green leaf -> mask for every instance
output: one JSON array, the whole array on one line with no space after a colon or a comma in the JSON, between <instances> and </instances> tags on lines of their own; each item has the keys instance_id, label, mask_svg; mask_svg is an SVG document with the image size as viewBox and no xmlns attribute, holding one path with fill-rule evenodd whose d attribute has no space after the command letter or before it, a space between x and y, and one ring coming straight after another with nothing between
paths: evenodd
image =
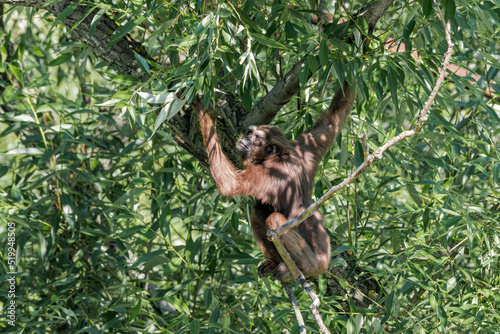
<instances>
[{"instance_id":1,"label":"green leaf","mask_svg":"<svg viewBox=\"0 0 500 334\"><path fill-rule=\"evenodd\" d=\"M189 315L190 313L190 311L186 303L174 296L170 296L169 298L169 302L181 313Z\"/></svg>"},{"instance_id":2,"label":"green leaf","mask_svg":"<svg viewBox=\"0 0 500 334\"><path fill-rule=\"evenodd\" d=\"M454 0L443 0L445 9L444 8L444 13L445 21L454 21L455 14L456 10L456 5Z\"/></svg>"},{"instance_id":3,"label":"green leaf","mask_svg":"<svg viewBox=\"0 0 500 334\"><path fill-rule=\"evenodd\" d=\"M213 18L214 17L212 12L209 12L207 16L203 18L196 28L193 33L194 36L197 36L203 34L208 28L210 23L212 22Z\"/></svg>"},{"instance_id":4,"label":"green leaf","mask_svg":"<svg viewBox=\"0 0 500 334\"><path fill-rule=\"evenodd\" d=\"M76 226L75 227L76 220L76 209L73 202L71 197L67 194L63 194L61 200L62 211L66 220L71 228L71 229L74 233Z\"/></svg>"},{"instance_id":5,"label":"green leaf","mask_svg":"<svg viewBox=\"0 0 500 334\"><path fill-rule=\"evenodd\" d=\"M412 33L416 25L416 21L413 19L412 18L405 27L403 33L403 38L408 39Z\"/></svg>"},{"instance_id":6,"label":"green leaf","mask_svg":"<svg viewBox=\"0 0 500 334\"><path fill-rule=\"evenodd\" d=\"M343 41L333 38L335 39L331 39L328 41L332 44L334 49L339 49L343 52L347 54L349 54L351 51L350 46L346 43Z\"/></svg>"},{"instance_id":7,"label":"green leaf","mask_svg":"<svg viewBox=\"0 0 500 334\"><path fill-rule=\"evenodd\" d=\"M23 77L18 67L14 65L10 64L8 64L9 70L20 82L24 82Z\"/></svg>"},{"instance_id":8,"label":"green leaf","mask_svg":"<svg viewBox=\"0 0 500 334\"><path fill-rule=\"evenodd\" d=\"M150 69L149 65L145 59L140 55L138 53L134 52L134 55L136 60L138 64L146 73L150 74Z\"/></svg>"},{"instance_id":9,"label":"green leaf","mask_svg":"<svg viewBox=\"0 0 500 334\"><path fill-rule=\"evenodd\" d=\"M57 66L67 62L73 57L73 54L71 53L65 53L53 60L49 63L49 66Z\"/></svg>"},{"instance_id":10,"label":"green leaf","mask_svg":"<svg viewBox=\"0 0 500 334\"><path fill-rule=\"evenodd\" d=\"M440 305L437 306L437 311L438 317L440 320L440 321L442 328L446 330L447 328L448 322L448 318L446 312L442 306Z\"/></svg>"},{"instance_id":11,"label":"green leaf","mask_svg":"<svg viewBox=\"0 0 500 334\"><path fill-rule=\"evenodd\" d=\"M90 8L71 28L69 31L70 33L80 25L80 23L84 21L88 16L89 15L96 9L95 5L94 7Z\"/></svg>"},{"instance_id":12,"label":"green leaf","mask_svg":"<svg viewBox=\"0 0 500 334\"><path fill-rule=\"evenodd\" d=\"M7 104L14 101L23 99L25 97L21 94L18 94L18 91L14 88L15 87L10 85L6 87L1 96L0 101L1 104Z\"/></svg>"},{"instance_id":13,"label":"green leaf","mask_svg":"<svg viewBox=\"0 0 500 334\"><path fill-rule=\"evenodd\" d=\"M374 319L372 325L374 330L376 334L382 334L383 332L383 330L379 320L378 319Z\"/></svg>"},{"instance_id":14,"label":"green leaf","mask_svg":"<svg viewBox=\"0 0 500 334\"><path fill-rule=\"evenodd\" d=\"M199 320L193 318L190 324L190 329L189 333L195 334L199 334L200 332L200 324Z\"/></svg>"},{"instance_id":15,"label":"green leaf","mask_svg":"<svg viewBox=\"0 0 500 334\"><path fill-rule=\"evenodd\" d=\"M133 20L132 20L118 27L113 33L110 38L109 44L109 48L115 44L138 25L142 23L146 18L142 16L141 16Z\"/></svg>"},{"instance_id":16,"label":"green leaf","mask_svg":"<svg viewBox=\"0 0 500 334\"><path fill-rule=\"evenodd\" d=\"M168 205L166 206L165 206L159 218L159 226L163 237L165 237L170 234L170 223L171 217L170 206Z\"/></svg>"},{"instance_id":17,"label":"green leaf","mask_svg":"<svg viewBox=\"0 0 500 334\"><path fill-rule=\"evenodd\" d=\"M132 269L152 259L157 256L165 254L165 250L163 249L158 249L158 250L148 253L138 258L136 262L133 263L130 267L130 269Z\"/></svg>"},{"instance_id":18,"label":"green leaf","mask_svg":"<svg viewBox=\"0 0 500 334\"><path fill-rule=\"evenodd\" d=\"M389 64L388 75L388 79L389 77L388 83L393 103L396 109L400 108L399 107L398 100L398 89L397 91L398 83L397 74L395 70L391 64Z\"/></svg>"},{"instance_id":19,"label":"green leaf","mask_svg":"<svg viewBox=\"0 0 500 334\"><path fill-rule=\"evenodd\" d=\"M309 67L308 62L304 61L303 63L302 61L301 68L299 74L299 80L300 86L303 90L306 86L307 82L309 78Z\"/></svg>"},{"instance_id":20,"label":"green leaf","mask_svg":"<svg viewBox=\"0 0 500 334\"><path fill-rule=\"evenodd\" d=\"M412 199L417 205L418 206L422 205L422 200L418 192L413 184L407 184L406 186L409 194Z\"/></svg>"},{"instance_id":21,"label":"green leaf","mask_svg":"<svg viewBox=\"0 0 500 334\"><path fill-rule=\"evenodd\" d=\"M140 81L136 77L128 75L116 75L118 76L114 76L111 78L113 82L124 86L133 86L140 83Z\"/></svg>"},{"instance_id":22,"label":"green leaf","mask_svg":"<svg viewBox=\"0 0 500 334\"><path fill-rule=\"evenodd\" d=\"M140 297L136 305L130 314L128 320L128 322L132 322L135 319L139 313L141 309L141 303L142 299Z\"/></svg>"},{"instance_id":23,"label":"green leaf","mask_svg":"<svg viewBox=\"0 0 500 334\"><path fill-rule=\"evenodd\" d=\"M98 23L100 19L105 12L106 9L105 8L101 8L95 15L92 19L92 21L89 30L89 38L92 38L93 34Z\"/></svg>"},{"instance_id":24,"label":"green leaf","mask_svg":"<svg viewBox=\"0 0 500 334\"><path fill-rule=\"evenodd\" d=\"M217 325L218 320L220 316L220 311L221 311L219 307L216 307L211 313L209 322L213 325Z\"/></svg>"},{"instance_id":25,"label":"green leaf","mask_svg":"<svg viewBox=\"0 0 500 334\"><path fill-rule=\"evenodd\" d=\"M252 37L259 43L265 46L272 48L287 49L287 47L276 41L270 38L265 36L258 33L251 33Z\"/></svg>"},{"instance_id":26,"label":"green leaf","mask_svg":"<svg viewBox=\"0 0 500 334\"><path fill-rule=\"evenodd\" d=\"M386 315L390 315L393 313L394 297L394 291L393 291L386 296L385 305L385 311Z\"/></svg>"},{"instance_id":27,"label":"green leaf","mask_svg":"<svg viewBox=\"0 0 500 334\"><path fill-rule=\"evenodd\" d=\"M56 18L55 22L59 21L65 18L75 10L80 4L80 2L74 2L72 3L71 3L66 7L61 12Z\"/></svg>"},{"instance_id":28,"label":"green leaf","mask_svg":"<svg viewBox=\"0 0 500 334\"><path fill-rule=\"evenodd\" d=\"M179 99L174 95L172 100L171 100L164 105L161 110L155 122L155 125L152 133L151 136L153 136L159 128L164 122L169 120L179 112L185 104L186 100L182 99L184 100Z\"/></svg>"},{"instance_id":29,"label":"green leaf","mask_svg":"<svg viewBox=\"0 0 500 334\"><path fill-rule=\"evenodd\" d=\"M241 19L242 22L246 24L247 27L251 28L255 31L261 31L261 30L253 21L248 15L247 13L243 11L239 8L238 7L230 6L231 10L232 8L234 12L235 11L236 16Z\"/></svg>"},{"instance_id":30,"label":"green leaf","mask_svg":"<svg viewBox=\"0 0 500 334\"><path fill-rule=\"evenodd\" d=\"M433 1L431 0L419 0L419 2L422 8L424 16L428 16L432 13L433 9Z\"/></svg>"},{"instance_id":31,"label":"green leaf","mask_svg":"<svg viewBox=\"0 0 500 334\"><path fill-rule=\"evenodd\" d=\"M329 51L326 43L323 39L320 44L320 48L319 53L320 64L323 66L326 66L329 62Z\"/></svg>"}]
</instances>

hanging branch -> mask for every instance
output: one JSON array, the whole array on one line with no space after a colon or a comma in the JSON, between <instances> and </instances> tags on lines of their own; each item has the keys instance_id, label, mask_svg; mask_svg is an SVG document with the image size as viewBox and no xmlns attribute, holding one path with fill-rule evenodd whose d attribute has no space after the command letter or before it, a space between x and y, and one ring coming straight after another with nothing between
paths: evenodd
<instances>
[{"instance_id":1,"label":"hanging branch","mask_svg":"<svg viewBox=\"0 0 500 334\"><path fill-rule=\"evenodd\" d=\"M306 334L305 325L298 303L293 294L293 292L290 283L288 282L283 281L282 284L283 287L287 293L290 300L291 301L294 312L297 319L297 322L299 326L299 333L302 334Z\"/></svg>"},{"instance_id":2,"label":"hanging branch","mask_svg":"<svg viewBox=\"0 0 500 334\"><path fill-rule=\"evenodd\" d=\"M454 45L451 41L450 30L450 22L446 22L442 13L438 5L438 0L434 0L435 7L443 24L448 47L443 59L442 65L434 88L421 111L415 125L414 129L405 131L387 141L384 145L380 146L374 153L369 154L365 133L360 134L363 145L363 149L365 158L363 163L350 175L343 181L329 190L320 198L306 209L303 213L275 230L267 230L268 239L274 243L283 260L286 264L295 280L304 287L310 296L313 302L310 308L319 327L321 333L329 333L318 311L319 299L307 282L279 238L280 235L297 226L308 218L325 202L332 197L335 193L348 186L372 164L377 159L381 159L384 152L397 143L420 132L422 125L427 119L427 114L444 79L446 71L448 67Z\"/></svg>"}]
</instances>

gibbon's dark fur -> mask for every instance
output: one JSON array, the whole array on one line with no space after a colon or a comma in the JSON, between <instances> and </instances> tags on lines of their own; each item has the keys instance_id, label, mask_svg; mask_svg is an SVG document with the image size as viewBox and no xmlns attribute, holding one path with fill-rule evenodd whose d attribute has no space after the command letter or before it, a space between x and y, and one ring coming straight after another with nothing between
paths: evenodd
<instances>
[{"instance_id":1,"label":"gibbon's dark fur","mask_svg":"<svg viewBox=\"0 0 500 334\"><path fill-rule=\"evenodd\" d=\"M289 271L272 242L266 239L267 229L275 229L302 213L312 202L312 190L315 176L320 161L332 144L346 121L355 100L355 91L346 82L343 87L337 91L328 109L310 129L303 133L294 142L289 142L281 130L273 126L252 126L246 136L238 141L237 148L243 155L245 169L237 169L226 156L222 150L211 119L198 98L193 101L193 106L198 115L204 140L209 158L211 174L221 194L227 196L245 195L255 197L256 202L251 215L251 224L256 241L266 258L257 269L260 277L272 274L276 278L280 278ZM282 235L281 239L292 257L306 278L313 278L327 270L330 262L330 240L321 222L322 218L320 213L316 211L312 216L295 228Z\"/></svg>"}]
</instances>

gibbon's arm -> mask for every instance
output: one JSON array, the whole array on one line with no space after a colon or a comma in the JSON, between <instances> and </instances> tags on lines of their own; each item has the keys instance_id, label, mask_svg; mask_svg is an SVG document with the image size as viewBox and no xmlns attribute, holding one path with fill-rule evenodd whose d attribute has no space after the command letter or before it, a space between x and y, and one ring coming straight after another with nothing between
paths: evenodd
<instances>
[{"instance_id":1,"label":"gibbon's arm","mask_svg":"<svg viewBox=\"0 0 500 334\"><path fill-rule=\"evenodd\" d=\"M318 159L324 156L334 141L344 125L354 103L356 92L356 87L350 88L348 83L345 80L343 87L338 90L332 100L327 112L322 114L318 120L311 129L303 133L298 139L304 153L307 151L313 153Z\"/></svg>"},{"instance_id":2,"label":"gibbon's arm","mask_svg":"<svg viewBox=\"0 0 500 334\"><path fill-rule=\"evenodd\" d=\"M209 157L210 167L210 171L220 193L225 196L234 196L242 193L241 175L232 163L222 151L212 120L207 113L202 103L197 96L192 102L193 109L197 112L199 119L204 142L207 147L207 152Z\"/></svg>"}]
</instances>

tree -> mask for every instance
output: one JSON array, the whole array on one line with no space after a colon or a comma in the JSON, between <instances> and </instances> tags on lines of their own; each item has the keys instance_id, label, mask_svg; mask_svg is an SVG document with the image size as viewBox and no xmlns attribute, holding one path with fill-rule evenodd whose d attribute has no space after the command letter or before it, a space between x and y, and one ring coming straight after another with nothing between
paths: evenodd
<instances>
[{"instance_id":1,"label":"tree","mask_svg":"<svg viewBox=\"0 0 500 334\"><path fill-rule=\"evenodd\" d=\"M383 0L358 3L256 1L242 2L57 2L0 0L3 7L0 57L0 134L2 206L0 210L2 245L6 257L16 249L17 269L2 261L2 289L10 290L9 272L17 272L15 326L36 332L119 332L280 331L298 331L289 303L276 282L256 278L255 265L260 259L246 222L247 199L222 199L203 168L207 162L197 123L187 103L198 94L214 116L225 152L236 162L234 139L250 125L273 122L294 137L310 125L344 78L358 86L358 98L348 127L323 163L314 191L316 197L345 178L364 158L358 134L364 129L371 151L411 125L433 86L446 46L442 26L429 0L408 3ZM449 70L445 87L441 89L420 134L393 147L359 179L322 209L336 243L330 274L316 281L326 325L333 331L362 332L465 331L499 331L498 310L498 187L499 171L497 87L499 63L496 54L500 10L497 3L449 1L440 3L447 19L451 20L455 69L471 71L464 76ZM296 290L301 307L308 308L307 296ZM316 328L311 316L304 314L309 328ZM15 228L15 239L9 239L10 226ZM18 328L2 324L6 329L17 332ZM13 299L1 299L5 308Z\"/></svg>"}]
</instances>

